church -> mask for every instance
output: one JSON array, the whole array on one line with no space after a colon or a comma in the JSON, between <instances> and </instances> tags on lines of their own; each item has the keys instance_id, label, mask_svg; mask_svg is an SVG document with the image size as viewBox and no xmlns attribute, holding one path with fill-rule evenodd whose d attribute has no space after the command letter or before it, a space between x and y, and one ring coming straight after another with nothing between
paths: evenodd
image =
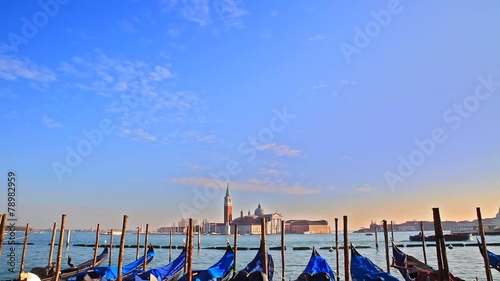
<instances>
[{"instance_id":1,"label":"church","mask_svg":"<svg viewBox=\"0 0 500 281\"><path fill-rule=\"evenodd\" d=\"M224 220L223 224L220 224L219 231L222 234L234 234L235 225L238 225L238 234L261 234L261 221L263 217L267 221L266 234L277 234L281 233L281 226L282 216L279 212L270 213L266 213L259 203L252 215L249 210L246 216L243 215L243 210L240 211L240 216L234 219L233 218L233 208L232 199L229 188L229 184L228 183L224 200Z\"/></svg>"}]
</instances>

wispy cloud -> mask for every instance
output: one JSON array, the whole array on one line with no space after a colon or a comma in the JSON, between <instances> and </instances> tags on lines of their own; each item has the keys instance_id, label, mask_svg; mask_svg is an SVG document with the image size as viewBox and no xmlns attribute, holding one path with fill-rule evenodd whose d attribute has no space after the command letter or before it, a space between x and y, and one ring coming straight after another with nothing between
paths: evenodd
<instances>
[{"instance_id":1,"label":"wispy cloud","mask_svg":"<svg viewBox=\"0 0 500 281\"><path fill-rule=\"evenodd\" d=\"M209 0L163 0L159 2L163 5L163 12L170 12L174 10L178 12L183 18L189 21L195 22L201 26L209 25L211 22L209 4Z\"/></svg>"},{"instance_id":2,"label":"wispy cloud","mask_svg":"<svg viewBox=\"0 0 500 281\"><path fill-rule=\"evenodd\" d=\"M309 37L308 40L310 42L316 41L320 41L326 39L326 36L325 36L321 34L316 34L316 35Z\"/></svg>"},{"instance_id":3,"label":"wispy cloud","mask_svg":"<svg viewBox=\"0 0 500 281\"><path fill-rule=\"evenodd\" d=\"M302 153L300 150L291 148L288 145L280 144L273 142L256 147L257 149L266 151L270 151L274 153L278 156L284 156L293 157L298 156Z\"/></svg>"},{"instance_id":4,"label":"wispy cloud","mask_svg":"<svg viewBox=\"0 0 500 281\"><path fill-rule=\"evenodd\" d=\"M124 20L119 22L119 26L124 32L132 34L137 32L136 28L134 27L130 21Z\"/></svg>"},{"instance_id":5,"label":"wispy cloud","mask_svg":"<svg viewBox=\"0 0 500 281\"><path fill-rule=\"evenodd\" d=\"M187 91L171 91L171 81L175 76L167 64L125 60L106 55L97 49L92 56L82 57L73 57L70 61L62 62L59 68L63 74L77 79L71 86L77 89L100 95L110 100L105 112L109 118L114 118L117 126L117 132L120 136L142 141L156 141L163 138L166 133L158 130L161 124L166 125L170 123L182 123L193 116L200 116L192 113L198 108L200 101L195 94Z\"/></svg>"},{"instance_id":6,"label":"wispy cloud","mask_svg":"<svg viewBox=\"0 0 500 281\"><path fill-rule=\"evenodd\" d=\"M61 123L50 118L45 115L43 115L42 119L42 123L49 128L58 128L63 127L62 123Z\"/></svg>"},{"instance_id":7,"label":"wispy cloud","mask_svg":"<svg viewBox=\"0 0 500 281\"><path fill-rule=\"evenodd\" d=\"M364 185L356 187L353 188L353 191L356 192L360 192L365 193L374 191L373 190L373 188L368 184L364 184Z\"/></svg>"},{"instance_id":8,"label":"wispy cloud","mask_svg":"<svg viewBox=\"0 0 500 281\"><path fill-rule=\"evenodd\" d=\"M319 189L310 188L297 184L288 184L277 181L264 181L254 178L246 181L231 181L231 189L236 190L281 194L292 194L296 195L313 194L320 193ZM185 178L175 178L170 181L173 183L180 184L198 188L202 188L207 185L216 188L224 189L226 187L226 183L222 182L217 182L208 177L187 177Z\"/></svg>"},{"instance_id":9,"label":"wispy cloud","mask_svg":"<svg viewBox=\"0 0 500 281\"><path fill-rule=\"evenodd\" d=\"M0 56L0 79L11 80L25 79L31 81L47 83L49 82L53 82L57 80L55 73L46 67L40 66L34 63L27 59L14 58L7 56Z\"/></svg>"},{"instance_id":10,"label":"wispy cloud","mask_svg":"<svg viewBox=\"0 0 500 281\"><path fill-rule=\"evenodd\" d=\"M196 23L201 26L208 26L218 19L220 21L227 27L241 26L242 24L241 18L249 12L242 8L242 1L234 0L216 0L212 1L206 0L161 0L160 3L163 7L162 12L177 12L183 19ZM216 13L213 20L212 13Z\"/></svg>"}]
</instances>

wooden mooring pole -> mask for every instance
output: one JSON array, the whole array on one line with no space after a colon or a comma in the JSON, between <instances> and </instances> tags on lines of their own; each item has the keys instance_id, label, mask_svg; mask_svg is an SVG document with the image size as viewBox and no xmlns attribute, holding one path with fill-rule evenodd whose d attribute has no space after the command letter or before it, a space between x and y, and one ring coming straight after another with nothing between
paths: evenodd
<instances>
[{"instance_id":1,"label":"wooden mooring pole","mask_svg":"<svg viewBox=\"0 0 500 281\"><path fill-rule=\"evenodd\" d=\"M70 245L70 240L71 230L69 229L67 230L66 241L66 247L67 249Z\"/></svg>"},{"instance_id":2,"label":"wooden mooring pole","mask_svg":"<svg viewBox=\"0 0 500 281\"><path fill-rule=\"evenodd\" d=\"M281 250L282 268L282 281L284 281L286 280L285 275L285 246L285 221L283 220L281 220Z\"/></svg>"},{"instance_id":3,"label":"wooden mooring pole","mask_svg":"<svg viewBox=\"0 0 500 281\"><path fill-rule=\"evenodd\" d=\"M348 217L343 215L344 240L344 280L346 281L350 281L350 265L349 260L350 262L349 255L349 250L348 231Z\"/></svg>"},{"instance_id":4,"label":"wooden mooring pole","mask_svg":"<svg viewBox=\"0 0 500 281\"><path fill-rule=\"evenodd\" d=\"M29 229L30 225L29 222L26 226L26 230L25 231L23 247L21 259L20 270L19 276L19 280L23 280L25 278L23 278L25 262L26 254L28 243ZM1 244L0 246L2 246Z\"/></svg>"},{"instance_id":5,"label":"wooden mooring pole","mask_svg":"<svg viewBox=\"0 0 500 281\"><path fill-rule=\"evenodd\" d=\"M261 221L261 236L263 251L263 273L265 274L266 278L268 278L269 270L268 265L267 246L266 236L267 232L267 226L265 218L262 218Z\"/></svg>"},{"instance_id":6,"label":"wooden mooring pole","mask_svg":"<svg viewBox=\"0 0 500 281\"><path fill-rule=\"evenodd\" d=\"M238 225L235 224L234 233L235 233L234 238L234 244L233 248L234 252L233 272L233 277L236 273L237 267L237 254L238 236Z\"/></svg>"},{"instance_id":7,"label":"wooden mooring pole","mask_svg":"<svg viewBox=\"0 0 500 281\"><path fill-rule=\"evenodd\" d=\"M140 233L141 227L137 227L137 232L136 249L136 261L139 257L140 245Z\"/></svg>"},{"instance_id":8,"label":"wooden mooring pole","mask_svg":"<svg viewBox=\"0 0 500 281\"><path fill-rule=\"evenodd\" d=\"M493 280L490 266L488 254L487 247L485 239L484 231L483 227L481 211L479 207L476 208L477 214L479 230L478 228L481 238L482 251L482 255L484 260L486 277L487 281L491 281Z\"/></svg>"},{"instance_id":9,"label":"wooden mooring pole","mask_svg":"<svg viewBox=\"0 0 500 281\"><path fill-rule=\"evenodd\" d=\"M64 236L66 220L66 214L64 214L62 215L60 232L59 240L57 256L57 261L55 273L53 281L58 281L59 279L61 267L63 240L64 242Z\"/></svg>"},{"instance_id":10,"label":"wooden mooring pole","mask_svg":"<svg viewBox=\"0 0 500 281\"><path fill-rule=\"evenodd\" d=\"M447 258L446 253L446 247L442 227L440 215L439 208L433 208L433 213L435 229L436 243L436 248L438 256L438 261L441 264L440 277L441 280L449 280L449 270Z\"/></svg>"},{"instance_id":11,"label":"wooden mooring pole","mask_svg":"<svg viewBox=\"0 0 500 281\"><path fill-rule=\"evenodd\" d=\"M422 235L422 247L423 251L424 263L427 264L427 259L426 250L425 239L424 230L423 221L421 221L420 224L420 231Z\"/></svg>"},{"instance_id":12,"label":"wooden mooring pole","mask_svg":"<svg viewBox=\"0 0 500 281\"><path fill-rule=\"evenodd\" d=\"M170 230L170 235L169 250L169 263L171 262L172 258L172 230Z\"/></svg>"},{"instance_id":13,"label":"wooden mooring pole","mask_svg":"<svg viewBox=\"0 0 500 281\"><path fill-rule=\"evenodd\" d=\"M97 224L95 240L94 249L93 259L92 266L96 266L97 260L98 250L99 246L100 232L100 224Z\"/></svg>"},{"instance_id":14,"label":"wooden mooring pole","mask_svg":"<svg viewBox=\"0 0 500 281\"><path fill-rule=\"evenodd\" d=\"M337 279L340 275L339 254L339 247L338 230L338 218L335 218L335 249L336 255L335 253L336 261L336 271Z\"/></svg>"},{"instance_id":15,"label":"wooden mooring pole","mask_svg":"<svg viewBox=\"0 0 500 281\"><path fill-rule=\"evenodd\" d=\"M49 253L48 262L48 266L50 266L52 262L53 256L53 251L55 242L57 227L57 223L55 222L54 221L53 226L51 240Z\"/></svg>"},{"instance_id":16,"label":"wooden mooring pole","mask_svg":"<svg viewBox=\"0 0 500 281\"><path fill-rule=\"evenodd\" d=\"M388 221L384 220L383 221L384 238L385 246L386 265L386 269L387 273L390 273L390 269L389 252L389 248L388 229L387 222Z\"/></svg>"},{"instance_id":17,"label":"wooden mooring pole","mask_svg":"<svg viewBox=\"0 0 500 281\"><path fill-rule=\"evenodd\" d=\"M193 241L193 219L191 218L189 218L188 235L188 248L189 258L187 261L187 281L191 281L193 280L192 263L192 259Z\"/></svg>"},{"instance_id":18,"label":"wooden mooring pole","mask_svg":"<svg viewBox=\"0 0 500 281\"><path fill-rule=\"evenodd\" d=\"M6 224L7 214L3 214L2 216L1 214L0 227L0 257L1 257L3 241L4 241L5 233Z\"/></svg>"},{"instance_id":19,"label":"wooden mooring pole","mask_svg":"<svg viewBox=\"0 0 500 281\"><path fill-rule=\"evenodd\" d=\"M147 262L148 244L149 226L149 224L146 224L145 240L144 243L144 257L143 266L143 270L146 271L147 266Z\"/></svg>"},{"instance_id":20,"label":"wooden mooring pole","mask_svg":"<svg viewBox=\"0 0 500 281\"><path fill-rule=\"evenodd\" d=\"M113 241L113 231L115 230L111 229L110 235L109 240L110 238L109 251L109 256L108 265L111 266L112 262L112 257Z\"/></svg>"},{"instance_id":21,"label":"wooden mooring pole","mask_svg":"<svg viewBox=\"0 0 500 281\"><path fill-rule=\"evenodd\" d=\"M123 265L124 249L125 245L126 229L128 217L127 215L124 215L123 220L122 230L120 242L120 247L118 259L118 264L117 281L122 281L123 277Z\"/></svg>"},{"instance_id":22,"label":"wooden mooring pole","mask_svg":"<svg viewBox=\"0 0 500 281\"><path fill-rule=\"evenodd\" d=\"M374 227L375 228L374 231L375 245L377 252L379 247L378 238L378 226L375 222Z\"/></svg>"}]
</instances>

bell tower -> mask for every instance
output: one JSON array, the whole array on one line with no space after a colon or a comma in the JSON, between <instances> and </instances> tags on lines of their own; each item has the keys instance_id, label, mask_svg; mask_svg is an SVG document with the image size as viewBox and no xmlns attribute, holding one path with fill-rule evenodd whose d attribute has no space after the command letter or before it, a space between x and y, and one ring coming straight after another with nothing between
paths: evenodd
<instances>
[{"instance_id":1,"label":"bell tower","mask_svg":"<svg viewBox=\"0 0 500 281\"><path fill-rule=\"evenodd\" d=\"M226 194L224 198L224 224L230 223L232 220L232 199L229 190L229 182L227 185Z\"/></svg>"}]
</instances>

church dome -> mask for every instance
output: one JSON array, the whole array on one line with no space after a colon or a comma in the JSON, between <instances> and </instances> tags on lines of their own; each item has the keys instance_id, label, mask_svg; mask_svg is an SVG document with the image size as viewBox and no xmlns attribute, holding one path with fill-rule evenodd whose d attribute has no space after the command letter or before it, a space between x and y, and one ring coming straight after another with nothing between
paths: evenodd
<instances>
[{"instance_id":1,"label":"church dome","mask_svg":"<svg viewBox=\"0 0 500 281\"><path fill-rule=\"evenodd\" d=\"M496 218L499 219L500 219L500 209L499 207L499 212L496 214Z\"/></svg>"},{"instance_id":2,"label":"church dome","mask_svg":"<svg viewBox=\"0 0 500 281\"><path fill-rule=\"evenodd\" d=\"M264 209L262 208L260 204L259 204L257 208L256 210L255 208L254 215L257 216L263 216L265 213Z\"/></svg>"}]
</instances>

